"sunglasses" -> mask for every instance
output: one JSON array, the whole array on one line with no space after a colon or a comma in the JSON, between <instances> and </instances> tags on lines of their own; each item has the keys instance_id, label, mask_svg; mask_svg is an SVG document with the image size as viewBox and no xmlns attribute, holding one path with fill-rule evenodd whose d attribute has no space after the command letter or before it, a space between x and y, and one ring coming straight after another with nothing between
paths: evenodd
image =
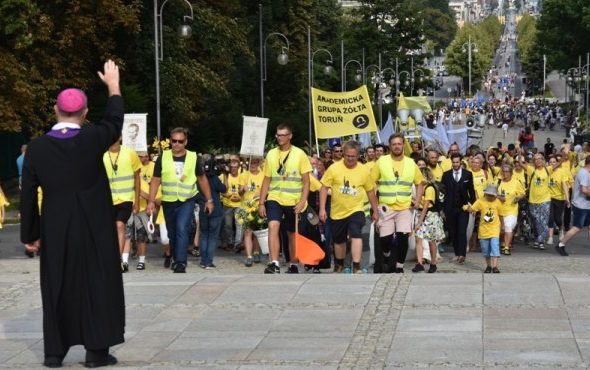
<instances>
[{"instance_id":1,"label":"sunglasses","mask_svg":"<svg viewBox=\"0 0 590 370\"><path fill-rule=\"evenodd\" d=\"M291 135L289 134L275 134L275 137L285 137Z\"/></svg>"},{"instance_id":2,"label":"sunglasses","mask_svg":"<svg viewBox=\"0 0 590 370\"><path fill-rule=\"evenodd\" d=\"M181 140L171 139L171 143L182 144L186 141L185 140Z\"/></svg>"},{"instance_id":3,"label":"sunglasses","mask_svg":"<svg viewBox=\"0 0 590 370\"><path fill-rule=\"evenodd\" d=\"M334 150L335 154L336 153L342 152L342 150Z\"/></svg>"}]
</instances>

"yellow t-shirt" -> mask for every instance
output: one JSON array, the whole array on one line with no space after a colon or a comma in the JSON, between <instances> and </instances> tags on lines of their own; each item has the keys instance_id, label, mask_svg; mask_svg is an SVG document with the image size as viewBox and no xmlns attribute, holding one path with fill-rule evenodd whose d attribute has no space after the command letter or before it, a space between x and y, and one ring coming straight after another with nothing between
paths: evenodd
<instances>
[{"instance_id":1,"label":"yellow t-shirt","mask_svg":"<svg viewBox=\"0 0 590 370\"><path fill-rule=\"evenodd\" d=\"M259 169L258 173L254 174L249 171L244 171L240 176L239 183L240 187L246 189L242 196L243 201L247 202L260 195L260 190L262 183L264 179L264 173L262 169Z\"/></svg>"},{"instance_id":2,"label":"yellow t-shirt","mask_svg":"<svg viewBox=\"0 0 590 370\"><path fill-rule=\"evenodd\" d=\"M480 198L470 207L475 211L481 213L480 222L478 232L478 239L487 239L500 236L500 210L502 206L501 202L497 199L491 202L490 202L484 198Z\"/></svg>"},{"instance_id":3,"label":"yellow t-shirt","mask_svg":"<svg viewBox=\"0 0 590 370\"><path fill-rule=\"evenodd\" d=\"M129 149L130 153L131 163L131 167L134 173L141 169L142 165L140 160L136 153L133 149ZM110 151L106 151L108 152L110 157L111 163L116 163L118 159L119 153L119 152L114 153ZM113 205L119 204L124 202L121 200L115 200L117 201L113 201Z\"/></svg>"},{"instance_id":4,"label":"yellow t-shirt","mask_svg":"<svg viewBox=\"0 0 590 370\"><path fill-rule=\"evenodd\" d=\"M239 195L240 183L240 175L233 176L232 174L228 174L227 192L221 197L223 206L230 208L236 208L240 207L242 200L241 196ZM223 173L220 177L220 180L223 184L224 180L224 176Z\"/></svg>"},{"instance_id":5,"label":"yellow t-shirt","mask_svg":"<svg viewBox=\"0 0 590 370\"><path fill-rule=\"evenodd\" d=\"M425 182L424 178L420 170L416 164L412 161L414 169L414 178L413 182L416 186ZM390 204L386 205L393 211L398 211L402 210L409 209L411 205L411 199L406 202L400 203ZM402 161L393 160L393 165L394 173L397 172L402 178L402 174L404 165ZM380 169L378 164L373 167L371 171L371 175L372 179L376 182L380 177Z\"/></svg>"},{"instance_id":6,"label":"yellow t-shirt","mask_svg":"<svg viewBox=\"0 0 590 370\"><path fill-rule=\"evenodd\" d=\"M154 172L155 162L150 161L145 165L141 164L140 173L140 187L142 192L149 194L150 184ZM139 210L144 211L147 206L147 200L140 196ZM160 199L162 195L161 192L161 186L159 186L156 195L156 200Z\"/></svg>"},{"instance_id":7,"label":"yellow t-shirt","mask_svg":"<svg viewBox=\"0 0 590 370\"><path fill-rule=\"evenodd\" d=\"M9 204L4 194L0 190L0 229L2 229L2 223L3 219L5 216L5 206L8 206Z\"/></svg>"},{"instance_id":8,"label":"yellow t-shirt","mask_svg":"<svg viewBox=\"0 0 590 370\"><path fill-rule=\"evenodd\" d=\"M549 181L550 173L553 169L550 167L546 167L541 169L537 169L533 166L528 166L527 170L529 186L529 202L534 204L538 204L548 202L551 200L551 197L549 189Z\"/></svg>"},{"instance_id":9,"label":"yellow t-shirt","mask_svg":"<svg viewBox=\"0 0 590 370\"><path fill-rule=\"evenodd\" d=\"M553 171L550 176L549 183L549 190L551 199L560 200L565 200L565 194L563 190L563 182L569 183L571 175L571 173L568 169L570 167L564 167L562 163L562 166Z\"/></svg>"},{"instance_id":10,"label":"yellow t-shirt","mask_svg":"<svg viewBox=\"0 0 590 370\"><path fill-rule=\"evenodd\" d=\"M426 185L420 206L421 209L425 208L426 206L427 201L430 201L428 208L432 208L433 207L435 202L436 192L433 186Z\"/></svg>"},{"instance_id":11,"label":"yellow t-shirt","mask_svg":"<svg viewBox=\"0 0 590 370\"><path fill-rule=\"evenodd\" d=\"M475 191L477 196L477 199L483 198L483 191L490 181L489 177L486 177L486 172L482 169L481 169L477 171L472 171L473 180L474 188ZM488 176L490 175L488 171Z\"/></svg>"},{"instance_id":12,"label":"yellow t-shirt","mask_svg":"<svg viewBox=\"0 0 590 370\"><path fill-rule=\"evenodd\" d=\"M500 209L500 216L510 216L508 215L517 216L518 214L518 203L514 202L515 197L520 197L524 196L525 192L525 188L523 184L517 179L513 176L509 182L501 181L498 187L498 194L504 196L505 198L504 202L501 202L502 205Z\"/></svg>"},{"instance_id":13,"label":"yellow t-shirt","mask_svg":"<svg viewBox=\"0 0 590 370\"><path fill-rule=\"evenodd\" d=\"M528 184L527 178L528 180L528 174L526 180L525 178L525 174L526 174L525 170L520 170L522 171L518 172L515 170L514 169L512 177L518 180L522 184L526 191Z\"/></svg>"},{"instance_id":14,"label":"yellow t-shirt","mask_svg":"<svg viewBox=\"0 0 590 370\"><path fill-rule=\"evenodd\" d=\"M332 188L330 218L337 220L343 219L356 212L364 212L364 201L367 191L375 189L375 183L366 167L359 163L352 169L347 168L341 160L330 166L326 171L321 180L322 184L327 187Z\"/></svg>"},{"instance_id":15,"label":"yellow t-shirt","mask_svg":"<svg viewBox=\"0 0 590 370\"><path fill-rule=\"evenodd\" d=\"M369 171L370 172L375 165L376 163L376 161L369 161L364 164L364 165Z\"/></svg>"},{"instance_id":16,"label":"yellow t-shirt","mask_svg":"<svg viewBox=\"0 0 590 370\"><path fill-rule=\"evenodd\" d=\"M442 168L444 172L445 172L451 169L452 167L452 162L451 158L445 158L441 160L440 165Z\"/></svg>"},{"instance_id":17,"label":"yellow t-shirt","mask_svg":"<svg viewBox=\"0 0 590 370\"><path fill-rule=\"evenodd\" d=\"M292 146L290 150L281 152L279 148L272 149L267 155L264 168L264 176L271 178L269 189L273 188L272 176L277 176L277 173L272 173L273 171L277 171L277 167L282 164L282 167L288 172L284 175L290 175L294 173L298 175L303 175L312 171L312 167L309 159L304 151L299 148ZM269 192L266 200L275 201L284 206L293 206L297 204L298 200L282 197L283 193ZM277 161L276 159L277 151L279 157ZM275 163L270 163L270 161L275 161Z\"/></svg>"},{"instance_id":18,"label":"yellow t-shirt","mask_svg":"<svg viewBox=\"0 0 590 370\"><path fill-rule=\"evenodd\" d=\"M438 164L433 168L429 166L428 167L432 173L436 181L440 182L442 179L443 173L444 173L443 169L440 164Z\"/></svg>"}]
</instances>

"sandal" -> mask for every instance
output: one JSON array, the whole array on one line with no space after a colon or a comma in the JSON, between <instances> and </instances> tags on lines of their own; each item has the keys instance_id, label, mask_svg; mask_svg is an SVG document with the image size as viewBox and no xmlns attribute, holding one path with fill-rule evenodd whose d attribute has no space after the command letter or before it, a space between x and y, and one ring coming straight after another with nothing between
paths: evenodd
<instances>
[{"instance_id":1,"label":"sandal","mask_svg":"<svg viewBox=\"0 0 590 370\"><path fill-rule=\"evenodd\" d=\"M194 246L190 252L190 254L194 257L200 257L200 255L199 248L195 246L195 248Z\"/></svg>"}]
</instances>

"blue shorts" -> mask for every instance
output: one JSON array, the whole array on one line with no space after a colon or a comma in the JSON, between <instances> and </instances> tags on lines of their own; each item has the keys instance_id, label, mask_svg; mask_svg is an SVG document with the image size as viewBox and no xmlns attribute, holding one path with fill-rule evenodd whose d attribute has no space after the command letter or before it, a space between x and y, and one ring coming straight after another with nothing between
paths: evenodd
<instances>
[{"instance_id":1,"label":"blue shorts","mask_svg":"<svg viewBox=\"0 0 590 370\"><path fill-rule=\"evenodd\" d=\"M500 244L499 237L492 237L494 238L482 239L479 240L482 253L484 257L499 257L500 255L500 247L499 249Z\"/></svg>"},{"instance_id":2,"label":"blue shorts","mask_svg":"<svg viewBox=\"0 0 590 370\"><path fill-rule=\"evenodd\" d=\"M289 232L295 232L295 217L294 206L281 206L278 202L274 201L266 201L265 204L267 214L267 218L268 222L273 221L279 221L285 228Z\"/></svg>"},{"instance_id":3,"label":"blue shorts","mask_svg":"<svg viewBox=\"0 0 590 370\"><path fill-rule=\"evenodd\" d=\"M572 225L577 228L582 229L582 228L590 226L590 209L581 209L576 207L572 205L573 213L573 220Z\"/></svg>"}]
</instances>

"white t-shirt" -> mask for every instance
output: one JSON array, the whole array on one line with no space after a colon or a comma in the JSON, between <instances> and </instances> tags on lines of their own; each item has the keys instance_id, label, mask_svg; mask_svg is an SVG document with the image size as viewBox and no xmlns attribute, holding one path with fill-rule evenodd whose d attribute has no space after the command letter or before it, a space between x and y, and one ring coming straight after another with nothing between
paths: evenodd
<instances>
[{"instance_id":1,"label":"white t-shirt","mask_svg":"<svg viewBox=\"0 0 590 370\"><path fill-rule=\"evenodd\" d=\"M581 190L581 186L590 187L590 172L585 168L581 168L575 178L572 194L572 204L577 208L586 210L590 210L590 200Z\"/></svg>"}]
</instances>

